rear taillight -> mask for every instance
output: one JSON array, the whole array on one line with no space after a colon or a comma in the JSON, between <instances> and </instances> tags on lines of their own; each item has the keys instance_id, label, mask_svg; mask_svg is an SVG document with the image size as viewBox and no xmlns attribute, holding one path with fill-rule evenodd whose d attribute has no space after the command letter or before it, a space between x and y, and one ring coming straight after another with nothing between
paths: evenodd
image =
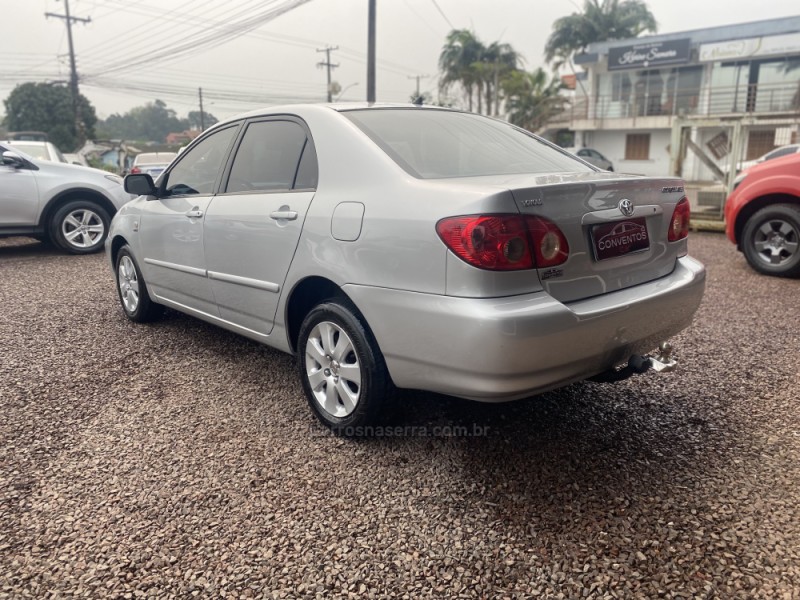
<instances>
[{"instance_id":1,"label":"rear taillight","mask_svg":"<svg viewBox=\"0 0 800 600\"><path fill-rule=\"evenodd\" d=\"M139 174L141 173L141 169L138 167L135 166L131 168L130 174Z\"/></svg>"},{"instance_id":2,"label":"rear taillight","mask_svg":"<svg viewBox=\"0 0 800 600\"><path fill-rule=\"evenodd\" d=\"M683 239L688 236L690 221L690 207L688 199L684 196L677 204L673 212L672 218L669 226L668 239L671 242Z\"/></svg>"},{"instance_id":3,"label":"rear taillight","mask_svg":"<svg viewBox=\"0 0 800 600\"><path fill-rule=\"evenodd\" d=\"M510 271L553 266L565 262L569 253L568 244L562 232L552 223L540 217L515 215L471 215L443 219L436 224L437 232L447 247L468 264L488 270Z\"/></svg>"}]
</instances>

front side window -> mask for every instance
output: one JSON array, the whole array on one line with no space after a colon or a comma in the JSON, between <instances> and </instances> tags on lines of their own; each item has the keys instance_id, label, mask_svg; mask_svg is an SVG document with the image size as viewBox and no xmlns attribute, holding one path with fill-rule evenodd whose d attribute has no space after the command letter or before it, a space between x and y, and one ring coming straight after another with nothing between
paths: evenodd
<instances>
[{"instance_id":1,"label":"front side window","mask_svg":"<svg viewBox=\"0 0 800 600\"><path fill-rule=\"evenodd\" d=\"M415 177L426 179L492 175L567 172L594 172L591 168L565 152L559 151L534 136L505 123L473 114L442 110L413 108L409 109L383 109L346 111L341 113L356 125L399 165Z\"/></svg>"},{"instance_id":2,"label":"front side window","mask_svg":"<svg viewBox=\"0 0 800 600\"><path fill-rule=\"evenodd\" d=\"M305 130L297 122L276 120L250 123L236 153L226 188L226 192L256 192L285 191L297 188L315 187L316 182L314 177L313 185L309 185L308 168L307 164L312 160L316 166L316 159L313 155L313 148L308 139Z\"/></svg>"},{"instance_id":3,"label":"front side window","mask_svg":"<svg viewBox=\"0 0 800 600\"><path fill-rule=\"evenodd\" d=\"M185 153L182 158L168 174L164 183L166 195L171 196L196 194L209 195L214 193L214 186L221 169L227 157L229 148L237 130L237 126L231 126L208 135L190 150Z\"/></svg>"}]
</instances>

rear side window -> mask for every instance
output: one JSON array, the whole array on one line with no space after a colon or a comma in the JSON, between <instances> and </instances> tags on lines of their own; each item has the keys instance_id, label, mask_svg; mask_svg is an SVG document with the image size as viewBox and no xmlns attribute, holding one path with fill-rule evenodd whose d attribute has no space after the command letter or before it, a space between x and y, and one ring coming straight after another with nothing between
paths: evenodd
<instances>
[{"instance_id":1,"label":"rear side window","mask_svg":"<svg viewBox=\"0 0 800 600\"><path fill-rule=\"evenodd\" d=\"M500 121L468 113L420 109L379 109L347 111L342 113L354 123L406 171L417 178L443 178L511 174L566 172L593 172L591 168L565 153L560 152L534 136Z\"/></svg>"},{"instance_id":2,"label":"rear side window","mask_svg":"<svg viewBox=\"0 0 800 600\"><path fill-rule=\"evenodd\" d=\"M292 121L275 121L252 122L247 129L236 153L225 192L256 192L285 191L298 188L314 188L316 184L316 158L311 144L302 126Z\"/></svg>"}]
</instances>

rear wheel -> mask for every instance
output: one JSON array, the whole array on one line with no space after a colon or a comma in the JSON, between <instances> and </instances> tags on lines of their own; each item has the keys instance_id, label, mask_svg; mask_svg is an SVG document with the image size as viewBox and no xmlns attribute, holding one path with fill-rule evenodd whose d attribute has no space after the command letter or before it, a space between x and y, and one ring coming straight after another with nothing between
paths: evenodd
<instances>
[{"instance_id":1,"label":"rear wheel","mask_svg":"<svg viewBox=\"0 0 800 600\"><path fill-rule=\"evenodd\" d=\"M106 210L94 201L84 200L76 200L68 203L59 208L53 215L49 229L50 238L62 249L73 254L86 254L96 252L102 248L108 233L110 218Z\"/></svg>"},{"instance_id":2,"label":"rear wheel","mask_svg":"<svg viewBox=\"0 0 800 600\"><path fill-rule=\"evenodd\" d=\"M338 301L330 301L317 306L307 315L301 327L298 340L297 367L309 405L320 421L338 435L361 436L369 433L364 427L374 424L385 405L391 390L391 384L382 355L373 337L354 308Z\"/></svg>"},{"instance_id":3,"label":"rear wheel","mask_svg":"<svg viewBox=\"0 0 800 600\"><path fill-rule=\"evenodd\" d=\"M119 250L116 260L117 288L118 294L123 310L128 318L139 323L152 321L158 318L163 310L162 306L153 302L149 296L144 280L137 264L134 259L129 246L125 245Z\"/></svg>"},{"instance_id":4,"label":"rear wheel","mask_svg":"<svg viewBox=\"0 0 800 600\"><path fill-rule=\"evenodd\" d=\"M800 207L789 204L776 204L764 208L755 213L747 222L743 231L741 244L748 263L760 273L777 276L794 277L800 275Z\"/></svg>"}]
</instances>

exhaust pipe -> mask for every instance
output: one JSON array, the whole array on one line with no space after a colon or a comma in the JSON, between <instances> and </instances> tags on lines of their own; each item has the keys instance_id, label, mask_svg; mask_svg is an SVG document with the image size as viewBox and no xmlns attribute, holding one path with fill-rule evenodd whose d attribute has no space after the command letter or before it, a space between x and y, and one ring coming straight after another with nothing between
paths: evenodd
<instances>
[{"instance_id":1,"label":"exhaust pipe","mask_svg":"<svg viewBox=\"0 0 800 600\"><path fill-rule=\"evenodd\" d=\"M629 359L627 365L619 369L612 369L589 379L592 381L606 383L611 383L627 379L634 375L645 373L651 369L659 373L672 371L677 367L677 362L672 356L672 345L668 342L662 342L659 346L658 350L655 355L632 355Z\"/></svg>"}]
</instances>

